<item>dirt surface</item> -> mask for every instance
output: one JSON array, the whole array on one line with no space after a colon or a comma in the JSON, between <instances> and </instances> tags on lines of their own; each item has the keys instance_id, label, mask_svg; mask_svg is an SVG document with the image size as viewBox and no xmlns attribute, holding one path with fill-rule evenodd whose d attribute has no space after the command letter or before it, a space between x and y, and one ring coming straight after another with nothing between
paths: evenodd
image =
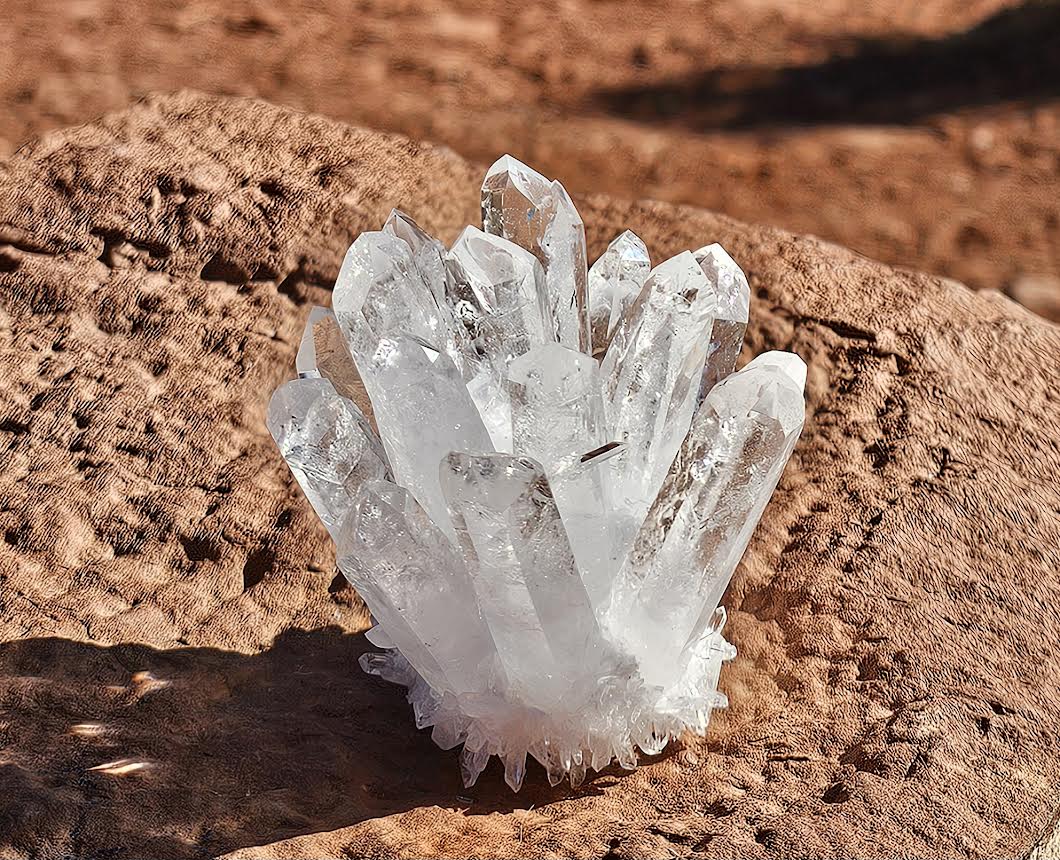
<instances>
[{"instance_id":1,"label":"dirt surface","mask_svg":"<svg viewBox=\"0 0 1060 860\"><path fill-rule=\"evenodd\" d=\"M508 150L581 190L696 204L746 220L820 235L887 262L953 277L975 287L1005 290L1041 313L1060 319L1060 3L1010 0L690 0L568 0L540 3L457 0L301 0L127 3L116 0L0 0L0 155L47 129L88 121L148 93L190 87L221 94L252 95L359 124L443 143L472 160L488 162Z\"/></svg>"},{"instance_id":2,"label":"dirt surface","mask_svg":"<svg viewBox=\"0 0 1060 860\"><path fill-rule=\"evenodd\" d=\"M577 790L551 789L535 764L520 795L510 794L494 762L471 792L460 788L456 752L442 752L414 727L400 691L358 671L365 618L355 594L336 585L333 550L267 436L263 420L270 391L290 374L309 304L325 302L347 243L399 204L447 241L477 215L478 171L448 152L251 101L188 96L150 101L95 125L47 136L0 167L0 533L0 854L17 857L404 856L1020 857L1050 828L1060 786L1060 582L1059 330L1007 300L923 275L898 272L833 245L670 205L580 197L593 255L625 225L644 236L655 259L717 239L747 270L754 295L746 356L767 348L793 349L809 362L807 429L725 599L738 656L721 677L733 707L715 717L708 738L676 745L632 774L610 769Z\"/></svg>"}]
</instances>

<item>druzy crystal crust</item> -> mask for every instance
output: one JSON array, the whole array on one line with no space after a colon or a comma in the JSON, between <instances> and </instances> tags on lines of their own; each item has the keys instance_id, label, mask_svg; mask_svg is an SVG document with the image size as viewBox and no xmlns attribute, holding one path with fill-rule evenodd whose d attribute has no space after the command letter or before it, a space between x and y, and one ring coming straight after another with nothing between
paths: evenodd
<instances>
[{"instance_id":1,"label":"druzy crystal crust","mask_svg":"<svg viewBox=\"0 0 1060 860\"><path fill-rule=\"evenodd\" d=\"M806 366L792 353L766 352L735 371L748 318L749 292L745 275L719 244L681 253L652 267L643 241L624 231L588 269L583 222L564 187L506 155L491 167L482 186L483 229L468 226L449 249L396 209L379 232L362 233L348 251L335 286L332 309L311 310L296 361L298 377L278 388L270 404L267 423L291 471L335 541L340 569L365 600L376 624L366 636L380 650L360 658L364 670L406 686L416 721L445 750L461 745L461 776L471 786L494 754L502 759L507 783L518 791L530 755L543 766L553 786L567 776L573 785L612 762L635 767L637 750L654 755L682 731L705 732L712 709L728 702L717 686L721 664L736 654L722 636L726 613L719 603L802 430Z\"/></svg>"}]
</instances>

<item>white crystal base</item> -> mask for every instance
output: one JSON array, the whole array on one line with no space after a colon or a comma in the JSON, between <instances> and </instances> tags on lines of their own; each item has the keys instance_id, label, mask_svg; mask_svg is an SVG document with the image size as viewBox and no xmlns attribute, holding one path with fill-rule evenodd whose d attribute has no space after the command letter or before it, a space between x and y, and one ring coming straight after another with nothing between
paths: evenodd
<instances>
[{"instance_id":1,"label":"white crystal base","mask_svg":"<svg viewBox=\"0 0 1060 860\"><path fill-rule=\"evenodd\" d=\"M566 699L546 711L507 699L501 692L459 696L432 689L396 648L362 654L359 663L365 672L406 687L417 728L432 727L432 738L442 750L464 744L459 763L464 786L472 787L494 754L503 761L506 783L516 792L522 787L528 754L541 764L552 787L568 777L573 788L582 784L589 770L600 771L615 761L627 771L637 766L637 749L647 755L657 755L684 732L705 736L712 709L727 707L727 697L717 689L722 663L736 657L736 648L724 639L719 624L691 649L687 668L678 682L667 690L645 683L631 658L610 661L616 671L576 685L577 701ZM723 610L718 621L725 623Z\"/></svg>"}]
</instances>

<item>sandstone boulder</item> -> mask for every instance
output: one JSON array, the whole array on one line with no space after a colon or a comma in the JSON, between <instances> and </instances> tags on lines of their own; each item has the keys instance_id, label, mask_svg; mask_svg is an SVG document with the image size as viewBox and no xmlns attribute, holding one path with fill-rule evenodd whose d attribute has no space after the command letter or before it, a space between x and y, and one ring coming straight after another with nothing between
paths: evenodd
<instances>
[{"instance_id":1,"label":"sandstone boulder","mask_svg":"<svg viewBox=\"0 0 1060 860\"><path fill-rule=\"evenodd\" d=\"M882 266L839 247L691 209L594 197L579 199L594 256L625 226L643 236L655 258L718 240L746 270L754 291L746 356L770 347L797 351L809 364L807 430L725 599L738 656L721 677L733 707L715 717L708 739L669 750L631 774L609 769L576 791L550 788L535 765L520 795L508 792L494 763L470 793L461 789L455 757L415 730L400 691L359 672L366 617L356 597L335 578L333 552L263 427L268 393L289 375L308 306L326 303L343 251L360 230L376 228L397 204L446 241L476 217L480 171L447 151L251 101L186 94L147 100L124 113L40 139L0 166L0 583L0 850L7 856L512 856L945 857L1025 855L1051 828L1060 782L1060 399L1060 330L1002 297Z\"/></svg>"}]
</instances>

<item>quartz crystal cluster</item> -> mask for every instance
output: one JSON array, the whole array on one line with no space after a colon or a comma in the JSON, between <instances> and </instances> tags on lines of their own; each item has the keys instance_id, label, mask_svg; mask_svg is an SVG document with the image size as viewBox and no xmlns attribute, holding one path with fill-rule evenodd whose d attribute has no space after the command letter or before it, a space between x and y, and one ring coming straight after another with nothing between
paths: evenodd
<instances>
[{"instance_id":1,"label":"quartz crystal cluster","mask_svg":"<svg viewBox=\"0 0 1060 860\"><path fill-rule=\"evenodd\" d=\"M346 255L334 289L332 309L313 308L297 358L298 377L276 390L269 407L268 426L298 482L336 543L340 569L363 597L376 623L367 637L380 651L361 657L364 670L406 686L416 720L445 749L460 746L464 784L472 785L493 754L503 761L506 782L516 791L523 782L528 754L541 763L553 785L568 775L573 785L614 761L633 768L638 750L654 755L683 730L704 733L711 710L727 703L717 684L721 664L736 652L721 636L726 613L718 604L803 427L805 366L793 353L765 352L734 373L748 317L749 291L743 272L718 244L683 252L652 267L644 242L627 230L588 269L583 223L564 187L505 155L489 169L481 190L483 230L469 225L448 249L396 209L379 231L360 234Z\"/></svg>"}]
</instances>

